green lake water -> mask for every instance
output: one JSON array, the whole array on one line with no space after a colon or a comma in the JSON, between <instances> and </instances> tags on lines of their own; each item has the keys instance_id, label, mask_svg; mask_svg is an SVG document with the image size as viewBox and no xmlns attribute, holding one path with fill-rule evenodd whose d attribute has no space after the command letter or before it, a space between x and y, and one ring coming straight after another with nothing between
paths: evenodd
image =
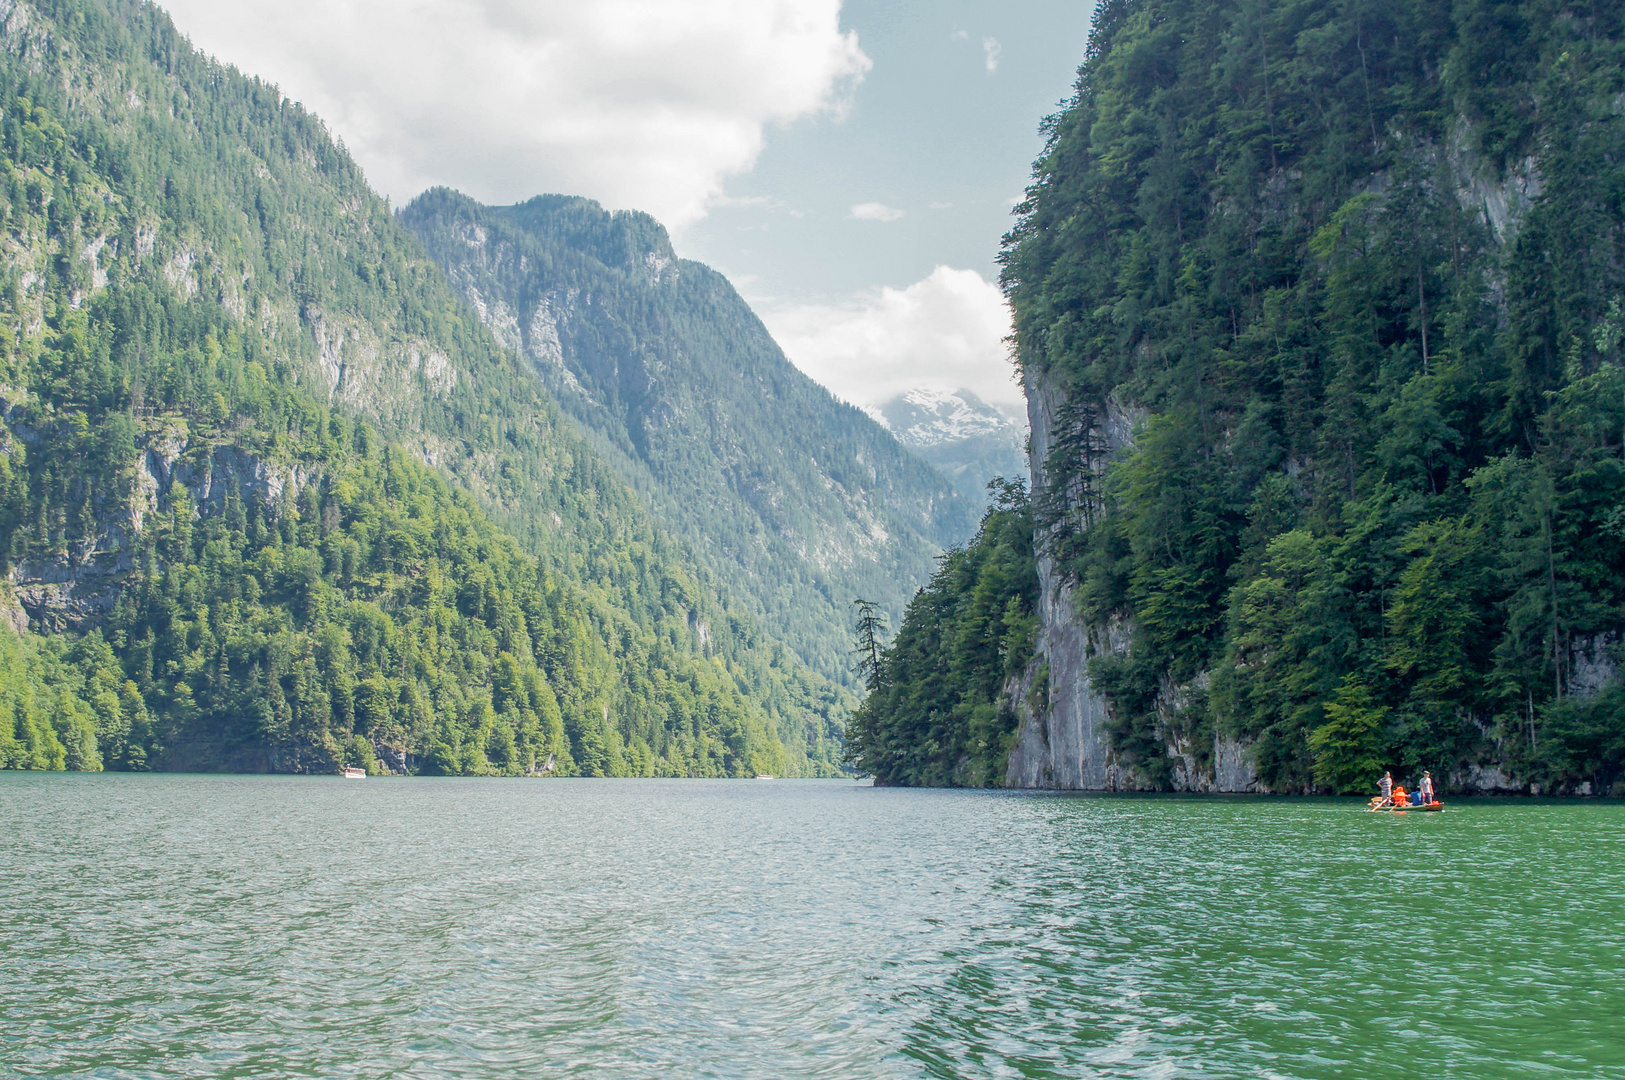
<instances>
[{"instance_id":1,"label":"green lake water","mask_svg":"<svg viewBox=\"0 0 1625 1080\"><path fill-rule=\"evenodd\" d=\"M545 781L0 774L0 1076L191 1077L1402 1077L1625 1077L1625 804L1461 801L1443 815L1368 816L1357 801L1101 797L881 789L832 781Z\"/></svg>"}]
</instances>

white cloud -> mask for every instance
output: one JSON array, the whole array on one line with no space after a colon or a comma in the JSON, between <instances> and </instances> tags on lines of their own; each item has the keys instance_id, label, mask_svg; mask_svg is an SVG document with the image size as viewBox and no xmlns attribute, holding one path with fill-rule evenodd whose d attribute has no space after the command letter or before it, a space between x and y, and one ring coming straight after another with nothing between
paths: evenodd
<instances>
[{"instance_id":1,"label":"white cloud","mask_svg":"<svg viewBox=\"0 0 1625 1080\"><path fill-rule=\"evenodd\" d=\"M850 217L857 220L888 222L897 220L904 216L905 212L878 202L869 202L851 206Z\"/></svg>"},{"instance_id":2,"label":"white cloud","mask_svg":"<svg viewBox=\"0 0 1625 1080\"><path fill-rule=\"evenodd\" d=\"M1002 46L996 38L990 37L984 37L982 42L984 53L986 72L991 75L996 72L1002 51Z\"/></svg>"},{"instance_id":3,"label":"white cloud","mask_svg":"<svg viewBox=\"0 0 1625 1080\"><path fill-rule=\"evenodd\" d=\"M166 0L178 26L202 49L272 82L322 116L361 162L374 186L400 202L434 183L450 184L488 202L512 202L547 190L587 195L613 206L642 208L676 229L701 218L728 178L751 169L762 147L765 126L837 109L871 65L854 32L839 29L840 0L237 0Z\"/></svg>"},{"instance_id":4,"label":"white cloud","mask_svg":"<svg viewBox=\"0 0 1625 1080\"><path fill-rule=\"evenodd\" d=\"M950 40L956 40L960 41L964 40L968 40L969 36L968 32L962 29L954 31L950 36Z\"/></svg>"},{"instance_id":5,"label":"white cloud","mask_svg":"<svg viewBox=\"0 0 1625 1080\"><path fill-rule=\"evenodd\" d=\"M861 406L874 406L914 388L951 392L966 387L994 405L1014 406L1023 401L1004 339L1010 334L1010 311L999 288L975 271L938 266L929 277L903 289L886 287L839 304L766 306L760 312L767 327L795 365L841 398Z\"/></svg>"}]
</instances>

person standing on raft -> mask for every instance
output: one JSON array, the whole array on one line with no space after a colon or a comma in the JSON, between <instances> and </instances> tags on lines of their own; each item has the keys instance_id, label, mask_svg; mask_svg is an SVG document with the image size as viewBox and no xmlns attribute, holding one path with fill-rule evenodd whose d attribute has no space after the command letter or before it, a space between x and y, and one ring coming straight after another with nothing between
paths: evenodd
<instances>
[{"instance_id":1,"label":"person standing on raft","mask_svg":"<svg viewBox=\"0 0 1625 1080\"><path fill-rule=\"evenodd\" d=\"M1436 799L1434 787L1430 772L1425 770L1419 783L1418 788L1419 804L1426 805L1433 803Z\"/></svg>"},{"instance_id":2,"label":"person standing on raft","mask_svg":"<svg viewBox=\"0 0 1625 1080\"><path fill-rule=\"evenodd\" d=\"M1385 771L1379 782L1379 787L1382 801L1380 805L1391 805L1393 800L1393 780L1390 772Z\"/></svg>"}]
</instances>

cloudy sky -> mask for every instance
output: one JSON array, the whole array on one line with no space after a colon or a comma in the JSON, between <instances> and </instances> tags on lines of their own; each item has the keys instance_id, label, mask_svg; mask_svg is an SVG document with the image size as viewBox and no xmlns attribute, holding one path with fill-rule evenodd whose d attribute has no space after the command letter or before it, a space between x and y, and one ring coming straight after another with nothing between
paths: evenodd
<instances>
[{"instance_id":1,"label":"cloudy sky","mask_svg":"<svg viewBox=\"0 0 1625 1080\"><path fill-rule=\"evenodd\" d=\"M734 280L796 363L848 401L871 405L912 387L971 388L995 403L1019 403L1002 339L1008 330L993 259L1039 148L1037 125L1068 93L1084 48L1090 0L403 0L170 0L164 4L199 48L271 81L321 115L361 162L376 188L400 206L428 186L445 183L490 203L511 203L545 191L587 195L613 207L646 209L669 226L680 254L710 263Z\"/></svg>"}]
</instances>

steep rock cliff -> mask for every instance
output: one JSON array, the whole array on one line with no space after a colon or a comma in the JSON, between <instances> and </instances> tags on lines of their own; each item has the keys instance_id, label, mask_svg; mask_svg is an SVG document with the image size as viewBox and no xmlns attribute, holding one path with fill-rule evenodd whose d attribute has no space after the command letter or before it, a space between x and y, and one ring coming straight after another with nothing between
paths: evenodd
<instances>
[{"instance_id":1,"label":"steep rock cliff","mask_svg":"<svg viewBox=\"0 0 1625 1080\"><path fill-rule=\"evenodd\" d=\"M1615 667L1625 579L1617 538L1625 504L1621 156L1625 148L1625 12L1571 4L1378 3L1354 12L1310 0L1267 6L1122 0L1102 5L1074 101L1049 127L1050 142L1004 256L1031 419L1041 625L1034 662L1007 693L1023 719L1006 780L1018 786L1296 791L1361 789L1379 769L1432 770L1460 790L1608 791L1625 781L1625 695Z\"/></svg>"},{"instance_id":2,"label":"steep rock cliff","mask_svg":"<svg viewBox=\"0 0 1625 1080\"><path fill-rule=\"evenodd\" d=\"M1093 623L1079 611L1074 581L1055 553L1064 527L1051 519L1036 526L1035 547L1040 592L1038 610L1040 623L1033 660L1019 679L1013 679L1005 692L1017 713L1019 725L1004 779L1006 787L1094 791L1143 790L1153 786L1145 775L1117 758L1110 735L1111 702L1089 677L1089 661L1104 657L1122 657L1129 652L1131 628L1118 618ZM1172 787L1180 791L1245 792L1259 789L1244 744L1216 733L1203 762L1175 737L1167 741L1167 753L1175 762ZM1055 449L1057 427L1078 422L1069 415L1068 401L1044 373L1029 373L1024 379L1030 426L1030 462L1035 490L1052 490L1058 481L1046 471ZM1109 460L1132 448L1134 426L1144 415L1109 400L1099 423L1086 436ZM1169 685L1161 688L1159 707L1173 711L1180 688Z\"/></svg>"}]
</instances>

